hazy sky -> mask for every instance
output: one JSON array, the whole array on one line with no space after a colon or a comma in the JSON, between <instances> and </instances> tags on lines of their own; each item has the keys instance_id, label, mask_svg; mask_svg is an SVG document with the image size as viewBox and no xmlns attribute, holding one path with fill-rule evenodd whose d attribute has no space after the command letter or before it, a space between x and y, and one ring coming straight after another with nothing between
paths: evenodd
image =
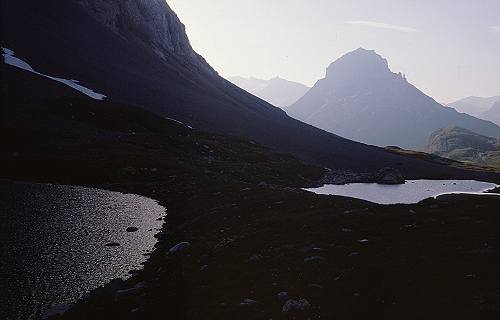
<instances>
[{"instance_id":1,"label":"hazy sky","mask_svg":"<svg viewBox=\"0 0 500 320\"><path fill-rule=\"evenodd\" d=\"M440 102L448 102L471 95L488 96L500 94L500 0L167 0L185 25L193 47L223 76L253 76L266 79L277 76L311 85L324 76L326 67L342 55L359 47L375 50L387 59L393 71L406 73L408 80Z\"/></svg>"}]
</instances>

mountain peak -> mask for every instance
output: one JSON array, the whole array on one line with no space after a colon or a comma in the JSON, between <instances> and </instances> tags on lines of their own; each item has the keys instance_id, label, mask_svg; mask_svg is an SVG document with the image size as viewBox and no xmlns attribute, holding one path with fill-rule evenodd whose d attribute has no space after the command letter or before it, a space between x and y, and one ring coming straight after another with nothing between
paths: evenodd
<instances>
[{"instance_id":1,"label":"mountain peak","mask_svg":"<svg viewBox=\"0 0 500 320\"><path fill-rule=\"evenodd\" d=\"M331 64L327 69L326 77L342 75L349 73L352 74L378 74L383 73L385 74L390 73L387 60L378 54L373 50L368 50L363 48L359 48L344 55Z\"/></svg>"}]
</instances>

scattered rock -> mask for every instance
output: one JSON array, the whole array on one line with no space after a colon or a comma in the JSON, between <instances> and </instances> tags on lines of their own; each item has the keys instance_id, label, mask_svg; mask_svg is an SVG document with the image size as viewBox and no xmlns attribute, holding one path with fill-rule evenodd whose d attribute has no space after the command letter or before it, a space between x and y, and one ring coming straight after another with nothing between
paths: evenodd
<instances>
[{"instance_id":1,"label":"scattered rock","mask_svg":"<svg viewBox=\"0 0 500 320\"><path fill-rule=\"evenodd\" d=\"M324 258L320 256L312 256L304 258L304 261L305 263L318 262L324 261Z\"/></svg>"},{"instance_id":2,"label":"scattered rock","mask_svg":"<svg viewBox=\"0 0 500 320\"><path fill-rule=\"evenodd\" d=\"M288 292L283 292L285 291L281 292L277 294L277 298L281 301L283 301L287 299L288 297Z\"/></svg>"},{"instance_id":3,"label":"scattered rock","mask_svg":"<svg viewBox=\"0 0 500 320\"><path fill-rule=\"evenodd\" d=\"M169 254L174 254L188 249L192 246L190 242L181 242L177 244L169 249Z\"/></svg>"},{"instance_id":4,"label":"scattered rock","mask_svg":"<svg viewBox=\"0 0 500 320\"><path fill-rule=\"evenodd\" d=\"M240 306L249 306L256 305L257 303L257 301L252 299L245 298L240 304Z\"/></svg>"},{"instance_id":5,"label":"scattered rock","mask_svg":"<svg viewBox=\"0 0 500 320\"><path fill-rule=\"evenodd\" d=\"M283 313L287 313L295 311L303 311L309 309L311 306L309 302L305 299L296 300L290 299L291 300L287 300L285 304L283 305L282 310Z\"/></svg>"},{"instance_id":6,"label":"scattered rock","mask_svg":"<svg viewBox=\"0 0 500 320\"><path fill-rule=\"evenodd\" d=\"M259 255L255 254L254 254L245 261L250 262L256 262L260 260L262 258Z\"/></svg>"},{"instance_id":7,"label":"scattered rock","mask_svg":"<svg viewBox=\"0 0 500 320\"><path fill-rule=\"evenodd\" d=\"M105 246L112 247L116 247L120 246L120 244L116 242L112 242L105 244Z\"/></svg>"},{"instance_id":8,"label":"scattered rock","mask_svg":"<svg viewBox=\"0 0 500 320\"><path fill-rule=\"evenodd\" d=\"M367 239L362 239L357 241L359 242L357 243L366 243L370 241Z\"/></svg>"},{"instance_id":9,"label":"scattered rock","mask_svg":"<svg viewBox=\"0 0 500 320\"><path fill-rule=\"evenodd\" d=\"M345 233L349 232L352 232L352 229L346 228L342 228L341 231L343 232L347 232Z\"/></svg>"},{"instance_id":10,"label":"scattered rock","mask_svg":"<svg viewBox=\"0 0 500 320\"><path fill-rule=\"evenodd\" d=\"M359 255L361 253L357 252L353 252L348 255L350 257L354 257Z\"/></svg>"},{"instance_id":11,"label":"scattered rock","mask_svg":"<svg viewBox=\"0 0 500 320\"><path fill-rule=\"evenodd\" d=\"M121 174L124 175L135 175L137 171L135 167L131 166L128 166L121 168Z\"/></svg>"},{"instance_id":12,"label":"scattered rock","mask_svg":"<svg viewBox=\"0 0 500 320\"><path fill-rule=\"evenodd\" d=\"M126 232L135 232L139 230L137 227L128 227L126 230Z\"/></svg>"},{"instance_id":13,"label":"scattered rock","mask_svg":"<svg viewBox=\"0 0 500 320\"><path fill-rule=\"evenodd\" d=\"M208 267L208 265L203 265L200 267L200 271L205 271Z\"/></svg>"}]
</instances>

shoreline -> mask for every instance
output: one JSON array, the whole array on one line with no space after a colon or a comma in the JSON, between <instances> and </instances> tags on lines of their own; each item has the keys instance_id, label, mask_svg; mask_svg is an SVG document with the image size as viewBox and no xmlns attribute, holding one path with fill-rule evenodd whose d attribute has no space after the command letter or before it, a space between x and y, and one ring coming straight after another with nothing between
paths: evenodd
<instances>
[{"instance_id":1,"label":"shoreline","mask_svg":"<svg viewBox=\"0 0 500 320\"><path fill-rule=\"evenodd\" d=\"M126 280L117 279L113 280L104 286L92 291L89 296L84 299L76 301L62 318L65 319L81 319L80 315L88 315L88 311L92 314L92 310L102 310L101 300L107 301L119 299L132 299L148 289L149 285L144 283L150 281L158 276L159 271L161 275L170 266L177 264L182 265L184 255L190 255L189 250L185 253L175 256L165 255L169 248L180 242L190 240L175 234L174 229L179 226L172 223L169 224L169 219L175 219L175 217L167 214L164 219L161 231L157 233L157 241L153 250L145 262L143 268ZM98 184L84 185L85 188L89 186L110 191L116 191L124 193L132 193L147 197L156 201L165 208L169 201L168 197L159 197L156 189L163 184L152 183L141 184L120 184L104 185ZM349 211L354 209L356 211L361 210L357 215L361 214L364 210L365 206L377 208L381 208L384 212L393 207L401 207L408 211L420 210L414 207L422 207L421 203L413 205L378 205L352 199L354 200L342 200L347 203L351 203ZM328 202L338 198L334 196L312 196L312 198L321 198ZM427 199L422 202L441 203L441 199ZM285 192L301 194L299 190L289 190ZM277 192L264 188L268 192L274 194ZM171 232L174 232L174 237L167 237ZM430 208L437 205L433 204L428 205ZM142 191L137 193L138 188ZM104 301L104 306L108 303Z\"/></svg>"}]
</instances>

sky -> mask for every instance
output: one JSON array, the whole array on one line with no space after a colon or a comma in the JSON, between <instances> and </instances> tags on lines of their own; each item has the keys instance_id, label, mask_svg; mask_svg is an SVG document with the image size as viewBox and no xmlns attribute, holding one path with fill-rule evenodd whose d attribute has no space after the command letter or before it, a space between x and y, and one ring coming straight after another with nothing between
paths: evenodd
<instances>
[{"instance_id":1,"label":"sky","mask_svg":"<svg viewBox=\"0 0 500 320\"><path fill-rule=\"evenodd\" d=\"M239 76L269 79L277 76L311 86L318 80L324 77L327 66L342 55L359 47L374 50L388 60L391 71L405 73L408 80L420 89L440 102L447 103L469 96L492 96L500 94L500 0L170 0L166 0L184 24L193 48L204 57L224 77Z\"/></svg>"}]
</instances>

